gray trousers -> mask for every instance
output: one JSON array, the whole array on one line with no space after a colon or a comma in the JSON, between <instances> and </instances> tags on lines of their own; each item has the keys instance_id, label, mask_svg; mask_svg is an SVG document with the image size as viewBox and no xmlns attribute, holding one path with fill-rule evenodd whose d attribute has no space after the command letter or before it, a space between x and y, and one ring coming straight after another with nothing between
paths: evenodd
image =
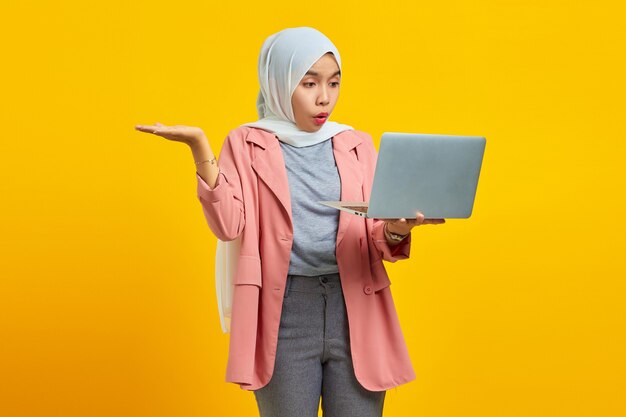
<instances>
[{"instance_id":1,"label":"gray trousers","mask_svg":"<svg viewBox=\"0 0 626 417\"><path fill-rule=\"evenodd\" d=\"M321 395L323 417L381 417L386 391L369 391L362 387L355 377L350 350L349 330L345 304L339 274L307 276L288 275L279 329L276 359L272 377L268 384L254 392L261 417L317 417Z\"/></svg>"}]
</instances>

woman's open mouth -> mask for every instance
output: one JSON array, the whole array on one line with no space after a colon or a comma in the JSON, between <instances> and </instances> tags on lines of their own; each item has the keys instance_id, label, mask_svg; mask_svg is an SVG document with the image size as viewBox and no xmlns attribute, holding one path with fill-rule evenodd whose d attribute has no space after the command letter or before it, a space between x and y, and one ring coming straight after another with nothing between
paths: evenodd
<instances>
[{"instance_id":1,"label":"woman's open mouth","mask_svg":"<svg viewBox=\"0 0 626 417\"><path fill-rule=\"evenodd\" d=\"M328 113L320 113L314 117L314 121L317 125L321 125L324 124L328 117Z\"/></svg>"}]
</instances>

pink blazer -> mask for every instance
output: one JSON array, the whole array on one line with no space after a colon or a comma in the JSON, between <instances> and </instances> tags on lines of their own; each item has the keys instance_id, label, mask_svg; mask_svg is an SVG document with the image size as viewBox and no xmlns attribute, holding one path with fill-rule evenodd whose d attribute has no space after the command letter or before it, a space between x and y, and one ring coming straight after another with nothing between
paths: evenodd
<instances>
[{"instance_id":1,"label":"pink blazer","mask_svg":"<svg viewBox=\"0 0 626 417\"><path fill-rule=\"evenodd\" d=\"M224 142L219 159L220 172L214 190L197 174L197 194L210 229L222 241L232 240L241 235L241 248L234 284L229 353L225 382L237 383L244 390L256 390L268 384L273 372L281 312L293 238L291 202L285 165L278 139L275 135L257 128L241 127L230 131ZM363 387L372 391L381 391L412 381L415 377L390 291L390 282L382 260L393 262L409 257L411 236L397 246L388 246L383 234L383 221L365 218L341 211L336 242L336 256L348 317L352 357L356 377ZM370 135L359 131L344 131L332 138L333 150L341 181L341 201L369 201L377 154Z\"/></svg>"}]
</instances>

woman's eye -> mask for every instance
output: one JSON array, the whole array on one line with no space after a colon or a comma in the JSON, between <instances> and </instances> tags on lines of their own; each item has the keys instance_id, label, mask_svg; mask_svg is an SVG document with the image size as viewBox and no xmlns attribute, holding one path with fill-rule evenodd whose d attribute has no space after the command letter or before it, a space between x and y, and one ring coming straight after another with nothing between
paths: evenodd
<instances>
[{"instance_id":1,"label":"woman's eye","mask_svg":"<svg viewBox=\"0 0 626 417\"><path fill-rule=\"evenodd\" d=\"M308 87L312 87L316 84L313 82L305 82L304 81L303 86ZM330 84L334 87L335 87L339 86L339 82L331 82Z\"/></svg>"}]
</instances>

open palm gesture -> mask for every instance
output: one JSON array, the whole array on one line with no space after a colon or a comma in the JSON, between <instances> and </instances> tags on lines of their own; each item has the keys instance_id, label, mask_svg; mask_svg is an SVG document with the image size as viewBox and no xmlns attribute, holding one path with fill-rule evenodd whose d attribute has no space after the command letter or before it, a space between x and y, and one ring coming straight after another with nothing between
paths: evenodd
<instances>
[{"instance_id":1,"label":"open palm gesture","mask_svg":"<svg viewBox=\"0 0 626 417\"><path fill-rule=\"evenodd\" d=\"M135 129L142 132L151 133L165 138L169 140L185 143L189 145L193 144L195 141L200 140L204 137L204 133L202 129L198 127L179 125L167 126L158 122L153 125L136 125Z\"/></svg>"}]
</instances>

